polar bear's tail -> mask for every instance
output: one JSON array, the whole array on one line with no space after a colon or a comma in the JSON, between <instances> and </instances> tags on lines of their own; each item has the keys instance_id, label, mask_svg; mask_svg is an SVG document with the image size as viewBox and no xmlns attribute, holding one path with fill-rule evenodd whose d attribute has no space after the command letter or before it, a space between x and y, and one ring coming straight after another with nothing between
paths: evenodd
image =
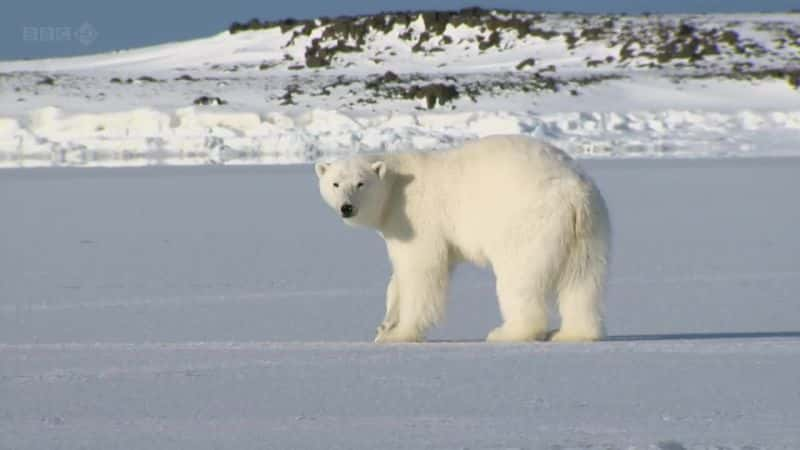
<instances>
[{"instance_id":1,"label":"polar bear's tail","mask_svg":"<svg viewBox=\"0 0 800 450\"><path fill-rule=\"evenodd\" d=\"M603 320L602 301L605 289L610 246L610 222L606 203L596 186L590 180L582 180L580 192L571 203L573 222L572 236L568 238L570 242L558 286L558 304L561 317L561 329L553 336L553 340L583 341L601 339L605 334Z\"/></svg>"}]
</instances>

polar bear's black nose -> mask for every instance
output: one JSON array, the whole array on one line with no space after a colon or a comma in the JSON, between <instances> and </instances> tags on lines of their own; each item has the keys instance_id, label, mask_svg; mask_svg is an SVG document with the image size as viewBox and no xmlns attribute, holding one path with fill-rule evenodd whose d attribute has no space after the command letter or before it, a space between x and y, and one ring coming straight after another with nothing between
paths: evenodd
<instances>
[{"instance_id":1,"label":"polar bear's black nose","mask_svg":"<svg viewBox=\"0 0 800 450\"><path fill-rule=\"evenodd\" d=\"M343 218L348 218L353 216L353 206L350 204L343 204L340 209Z\"/></svg>"}]
</instances>

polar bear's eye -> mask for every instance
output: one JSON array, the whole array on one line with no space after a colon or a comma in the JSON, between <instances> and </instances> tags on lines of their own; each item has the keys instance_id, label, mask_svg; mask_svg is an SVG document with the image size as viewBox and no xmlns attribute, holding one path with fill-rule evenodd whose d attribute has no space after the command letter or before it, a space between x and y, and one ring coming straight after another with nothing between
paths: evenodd
<instances>
[{"instance_id":1,"label":"polar bear's eye","mask_svg":"<svg viewBox=\"0 0 800 450\"><path fill-rule=\"evenodd\" d=\"M357 188L359 188L359 189L363 187L364 185L364 183L362 182L358 182L357 184Z\"/></svg>"},{"instance_id":2,"label":"polar bear's eye","mask_svg":"<svg viewBox=\"0 0 800 450\"><path fill-rule=\"evenodd\" d=\"M333 185L333 187L337 188L339 187L339 183L338 182L334 182Z\"/></svg>"}]
</instances>

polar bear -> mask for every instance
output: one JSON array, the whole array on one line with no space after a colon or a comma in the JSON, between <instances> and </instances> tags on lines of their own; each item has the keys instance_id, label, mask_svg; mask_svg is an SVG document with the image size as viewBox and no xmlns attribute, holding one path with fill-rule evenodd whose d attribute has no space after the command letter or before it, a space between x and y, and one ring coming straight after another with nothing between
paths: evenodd
<instances>
[{"instance_id":1,"label":"polar bear","mask_svg":"<svg viewBox=\"0 0 800 450\"><path fill-rule=\"evenodd\" d=\"M378 328L375 342L416 342L424 340L426 330L441 318L445 308L449 279L454 267L463 261L492 268L496 277L496 290L503 323L488 334L487 341L530 341L534 340L593 341L605 336L601 305L606 279L610 242L610 225L606 204L597 187L564 152L547 143L522 136L493 136L469 142L459 148L425 153L404 153L362 156L334 162L318 162L315 167L323 200L349 224L376 229L385 241L393 270L387 289L385 318ZM556 302L561 319L560 330L549 333L550 304Z\"/></svg>"}]
</instances>

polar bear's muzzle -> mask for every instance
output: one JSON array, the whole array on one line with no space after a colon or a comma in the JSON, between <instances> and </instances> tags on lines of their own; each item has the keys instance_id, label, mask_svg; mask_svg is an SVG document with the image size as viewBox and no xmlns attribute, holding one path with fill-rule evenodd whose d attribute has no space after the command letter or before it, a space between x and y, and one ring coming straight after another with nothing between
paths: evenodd
<instances>
[{"instance_id":1,"label":"polar bear's muzzle","mask_svg":"<svg viewBox=\"0 0 800 450\"><path fill-rule=\"evenodd\" d=\"M356 215L356 211L352 204L346 203L340 207L340 212L342 217L345 218L350 218Z\"/></svg>"}]
</instances>

